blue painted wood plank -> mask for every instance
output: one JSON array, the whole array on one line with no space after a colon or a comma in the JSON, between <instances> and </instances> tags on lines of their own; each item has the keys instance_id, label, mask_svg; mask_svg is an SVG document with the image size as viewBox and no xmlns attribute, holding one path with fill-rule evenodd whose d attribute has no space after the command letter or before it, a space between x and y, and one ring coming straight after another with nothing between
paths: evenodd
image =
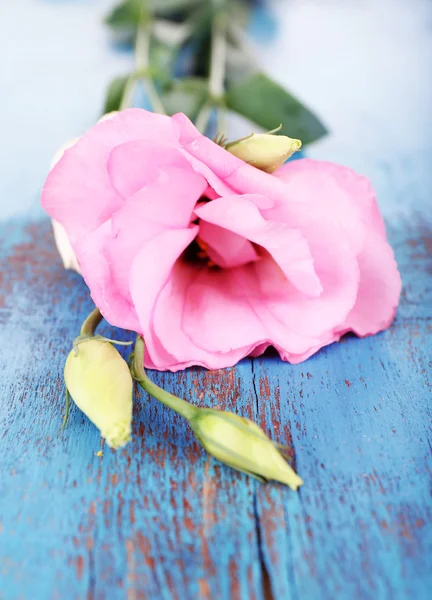
<instances>
[{"instance_id":1,"label":"blue painted wood plank","mask_svg":"<svg viewBox=\"0 0 432 600\"><path fill-rule=\"evenodd\" d=\"M6 224L1 230L3 265L0 354L3 367L0 390L1 448L0 474L2 583L7 598L48 597L71 597L122 598L127 593L145 598L228 597L232 589L245 598L261 598L262 579L254 511L255 483L211 461L193 439L184 422L141 394L135 399L133 443L119 453L104 449L102 458L95 456L100 446L98 432L74 406L66 432L58 434L64 407L64 389L61 372L70 344L90 306L87 288L79 276L62 270L47 221L27 226ZM246 365L217 374L194 369L180 375L156 374L154 378L176 392L209 405L231 406L237 410L247 407L250 366Z\"/></svg>"},{"instance_id":2,"label":"blue painted wood plank","mask_svg":"<svg viewBox=\"0 0 432 600\"><path fill-rule=\"evenodd\" d=\"M303 365L289 366L272 357L244 361L237 368L215 373L192 369L180 374L155 374L155 379L176 393L203 404L228 408L257 419L274 437L292 445L292 454L307 485L297 495L276 485L263 487L213 462L196 445L183 422L141 395L135 402L134 443L118 454L105 449L103 459L94 455L100 446L96 429L75 409L66 433L59 435L63 401L62 366L71 341L90 305L82 279L61 269L51 237L48 222L2 226L4 264L2 290L5 294L1 311L1 417L2 577L8 597L57 597L66 586L71 597L124 597L125 590L148 597L228 597L236 590L239 598L263 598L267 573L274 598L354 596L365 597L426 598L431 581L430 420L431 313L412 318L410 313L413 300L402 305L399 318L391 331L363 341L352 337L326 349ZM407 239L406 232L394 231L393 237L402 265L406 265L408 297L411 277L422 305L431 308L430 256L426 251L427 237Z\"/></svg>"},{"instance_id":3,"label":"blue painted wood plank","mask_svg":"<svg viewBox=\"0 0 432 600\"><path fill-rule=\"evenodd\" d=\"M432 226L420 221L390 232L406 285L398 318L391 329L375 337L360 340L352 336L322 351L304 364L285 368L272 358L257 359L255 369L259 374L260 410L263 425L275 436L286 427L285 437L292 437L297 467L307 483L296 496L272 486L258 489L258 511L266 565L270 573L275 598L428 598L432 587L432 506L431 495L432 455L432 394Z\"/></svg>"}]
</instances>

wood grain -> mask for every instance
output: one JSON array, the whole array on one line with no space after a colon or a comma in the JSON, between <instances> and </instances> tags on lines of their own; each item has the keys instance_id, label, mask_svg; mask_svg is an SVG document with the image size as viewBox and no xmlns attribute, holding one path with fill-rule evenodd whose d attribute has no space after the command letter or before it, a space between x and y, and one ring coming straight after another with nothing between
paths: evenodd
<instances>
[{"instance_id":1,"label":"wood grain","mask_svg":"<svg viewBox=\"0 0 432 600\"><path fill-rule=\"evenodd\" d=\"M71 342L90 306L87 289L79 276L61 269L47 220L29 225L17 222L2 226L2 294L0 351L2 368L0 395L1 439L1 573L8 598L332 598L336 597L425 598L431 576L431 387L431 277L430 231L424 223L390 231L406 286L397 322L388 332L363 340L350 336L299 366L284 364L275 356L243 361L235 368L213 373L194 368L178 374L153 374L158 383L198 404L226 408L257 420L272 437L291 446L291 459L307 484L296 494L278 485L261 485L213 461L197 445L183 421L143 395L135 397L133 442L118 454L103 447L103 457L95 456L101 445L96 430L74 406L66 432L58 434L64 407L63 364Z\"/></svg>"}]
</instances>

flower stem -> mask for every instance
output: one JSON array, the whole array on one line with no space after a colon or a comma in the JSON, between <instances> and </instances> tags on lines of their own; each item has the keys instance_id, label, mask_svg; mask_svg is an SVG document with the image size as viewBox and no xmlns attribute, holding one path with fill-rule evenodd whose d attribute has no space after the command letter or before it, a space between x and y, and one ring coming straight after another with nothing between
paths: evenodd
<instances>
[{"instance_id":1,"label":"flower stem","mask_svg":"<svg viewBox=\"0 0 432 600\"><path fill-rule=\"evenodd\" d=\"M98 308L96 307L89 315L82 324L79 337L89 338L94 336L95 331L100 322L102 321L103 317ZM61 433L65 428L68 421L70 409L70 394L68 389L66 385L65 400L65 413L62 424L61 429ZM73 347L76 353L78 352L77 347L77 342L80 338L76 338L73 343Z\"/></svg>"},{"instance_id":2,"label":"flower stem","mask_svg":"<svg viewBox=\"0 0 432 600\"><path fill-rule=\"evenodd\" d=\"M102 321L103 317L98 308L96 307L85 320L81 328L80 335L83 336L88 336L93 337L96 329L100 322Z\"/></svg>"},{"instance_id":3,"label":"flower stem","mask_svg":"<svg viewBox=\"0 0 432 600\"><path fill-rule=\"evenodd\" d=\"M120 111L131 107L137 79L133 72L128 79L124 88L119 107Z\"/></svg>"},{"instance_id":4,"label":"flower stem","mask_svg":"<svg viewBox=\"0 0 432 600\"><path fill-rule=\"evenodd\" d=\"M144 353L145 347L143 338L138 335L135 345L132 372L133 376L142 388L155 398L184 417L188 420L195 416L200 409L164 390L152 382L148 377L144 369ZM97 327L103 318L97 306L86 319L82 325L80 335L83 336L93 336Z\"/></svg>"},{"instance_id":5,"label":"flower stem","mask_svg":"<svg viewBox=\"0 0 432 600\"><path fill-rule=\"evenodd\" d=\"M224 91L224 86L227 48L226 32L227 28L227 19L225 14L218 9L219 0L213 0L215 7L216 13L213 20L212 29L210 67L209 84L208 83L209 93L211 98L219 100L223 97Z\"/></svg>"},{"instance_id":6,"label":"flower stem","mask_svg":"<svg viewBox=\"0 0 432 600\"><path fill-rule=\"evenodd\" d=\"M150 54L151 26L148 15L144 13L138 28L136 43L136 70L141 73L148 73L144 78L145 86L154 111L160 114L166 114L166 112L152 77L149 71L150 62L149 58Z\"/></svg>"},{"instance_id":7,"label":"flower stem","mask_svg":"<svg viewBox=\"0 0 432 600\"><path fill-rule=\"evenodd\" d=\"M146 2L143 2L142 8L141 19L138 27L135 45L135 70L129 77L124 88L119 108L119 110L123 110L132 106L134 94L137 82L142 78L153 110L160 114L167 114L156 87L154 83L150 68L151 19L150 12Z\"/></svg>"},{"instance_id":8,"label":"flower stem","mask_svg":"<svg viewBox=\"0 0 432 600\"><path fill-rule=\"evenodd\" d=\"M145 345L142 337L138 335L135 345L132 367L132 375L141 387L157 400L163 404L176 412L188 420L192 419L198 413L200 409L194 406L188 402L164 390L152 382L148 377L144 369L144 357Z\"/></svg>"},{"instance_id":9,"label":"flower stem","mask_svg":"<svg viewBox=\"0 0 432 600\"><path fill-rule=\"evenodd\" d=\"M196 128L204 135L205 135L210 119L212 111L212 107L210 102L206 102L200 111L196 119L195 124Z\"/></svg>"},{"instance_id":10,"label":"flower stem","mask_svg":"<svg viewBox=\"0 0 432 600\"><path fill-rule=\"evenodd\" d=\"M226 35L227 33L227 17L222 11L220 6L220 0L212 0L214 6L215 14L213 18L212 27L211 50L208 89L209 99L200 110L195 123L198 130L203 134L206 132L213 109L216 108L218 115L218 127L221 122L219 118L221 107L223 101L226 63L227 43Z\"/></svg>"}]
</instances>

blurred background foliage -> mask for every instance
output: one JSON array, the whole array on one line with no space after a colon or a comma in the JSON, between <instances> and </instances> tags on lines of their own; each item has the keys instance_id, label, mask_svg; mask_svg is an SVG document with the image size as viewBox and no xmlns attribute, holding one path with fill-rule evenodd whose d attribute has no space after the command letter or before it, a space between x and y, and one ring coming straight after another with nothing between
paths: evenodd
<instances>
[{"instance_id":1,"label":"blurred background foliage","mask_svg":"<svg viewBox=\"0 0 432 600\"><path fill-rule=\"evenodd\" d=\"M115 78L108 87L104 109L105 113L133 105L136 86L140 81L144 83L152 110L170 115L179 112L185 113L203 133L207 131L213 115L220 115L216 127L220 132L224 126L222 116L228 111L237 113L264 130L271 130L282 124L280 134L300 139L305 144L311 143L326 134L326 129L319 119L298 99L266 75L260 68L258 58L248 42L247 33L250 14L258 0L123 0L106 16L106 22L117 41L135 48L135 67L131 72Z\"/></svg>"}]
</instances>

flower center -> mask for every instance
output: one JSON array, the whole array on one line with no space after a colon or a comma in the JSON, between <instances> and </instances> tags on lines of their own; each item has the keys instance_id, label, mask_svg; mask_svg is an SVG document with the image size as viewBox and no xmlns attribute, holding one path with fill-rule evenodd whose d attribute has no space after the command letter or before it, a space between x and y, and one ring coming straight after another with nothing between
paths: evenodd
<instances>
[{"instance_id":1,"label":"flower center","mask_svg":"<svg viewBox=\"0 0 432 600\"><path fill-rule=\"evenodd\" d=\"M261 259L261 252L259 247L246 238L230 229L231 224L229 206L225 206L226 215L220 213L218 204L217 208L212 201L223 203L223 199L211 199L203 197L195 209L195 218L192 223L199 226L198 235L183 253L183 258L186 262L191 263L214 270L235 268L255 262ZM200 217L202 212L206 213L204 218ZM233 220L233 228L236 228L236 222ZM212 205L216 210L208 210Z\"/></svg>"},{"instance_id":2,"label":"flower center","mask_svg":"<svg viewBox=\"0 0 432 600\"><path fill-rule=\"evenodd\" d=\"M215 269L221 268L209 257L208 251L208 247L207 243L202 240L198 235L186 249L183 254L183 258L189 263L205 265L210 268Z\"/></svg>"},{"instance_id":3,"label":"flower center","mask_svg":"<svg viewBox=\"0 0 432 600\"><path fill-rule=\"evenodd\" d=\"M201 260L206 261L208 267L217 267L216 263L212 260L210 258L208 252L208 246L206 242L205 242L198 236L195 241L199 249L197 253L197 258Z\"/></svg>"}]
</instances>

